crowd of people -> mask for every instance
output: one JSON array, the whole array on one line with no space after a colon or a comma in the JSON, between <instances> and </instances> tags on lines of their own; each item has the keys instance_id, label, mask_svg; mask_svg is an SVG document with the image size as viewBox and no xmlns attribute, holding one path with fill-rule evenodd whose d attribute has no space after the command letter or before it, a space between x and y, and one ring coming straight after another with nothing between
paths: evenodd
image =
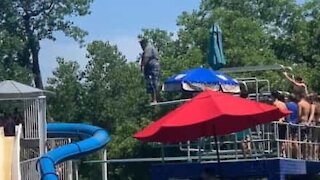
<instances>
[{"instance_id":1,"label":"crowd of people","mask_svg":"<svg viewBox=\"0 0 320 180\"><path fill-rule=\"evenodd\" d=\"M271 92L271 98L269 103L281 109L291 111L291 113L288 117L282 118L276 121L278 129L277 133L277 137L280 143L280 155L283 157L295 158L311 160L319 160L320 141L320 97L315 93L309 93L308 88L306 84L301 77L290 75L285 71L284 75L288 81L292 83L293 87L291 92L287 93L276 91ZM251 139L248 132L244 131L236 134L239 138L243 137L242 143L242 147L244 158L252 153L251 143ZM239 97L248 98L248 94L242 92Z\"/></svg>"},{"instance_id":2,"label":"crowd of people","mask_svg":"<svg viewBox=\"0 0 320 180\"><path fill-rule=\"evenodd\" d=\"M23 123L23 119L19 112L17 108L15 108L13 112L14 113L9 113L3 112L5 113L0 113L0 127L3 127L4 131L4 135L7 136L15 136L15 126Z\"/></svg>"},{"instance_id":3,"label":"crowd of people","mask_svg":"<svg viewBox=\"0 0 320 180\"><path fill-rule=\"evenodd\" d=\"M287 157L291 156L294 158L298 158L312 160L319 160L319 145L316 143L320 142L320 129L316 127L320 125L320 99L316 93L309 93L308 89L306 84L301 77L290 77L288 73L285 72L284 74L287 79L293 84L293 89L291 93L287 96L283 94L276 91L272 92L271 97L272 95L273 105L277 106L280 109L286 109L292 112L290 116L286 118L282 118L278 120L279 125L278 128L278 135L281 142L281 157ZM301 146L301 152L299 149L299 143Z\"/></svg>"}]
</instances>

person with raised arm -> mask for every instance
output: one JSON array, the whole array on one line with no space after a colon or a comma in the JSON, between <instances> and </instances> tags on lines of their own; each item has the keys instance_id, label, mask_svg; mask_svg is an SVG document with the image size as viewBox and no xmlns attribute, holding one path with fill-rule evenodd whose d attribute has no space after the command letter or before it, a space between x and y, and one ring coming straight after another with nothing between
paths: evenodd
<instances>
[{"instance_id":1,"label":"person with raised arm","mask_svg":"<svg viewBox=\"0 0 320 180\"><path fill-rule=\"evenodd\" d=\"M287 72L285 72L283 73L287 80L289 80L293 85L293 93L297 96L305 96L305 98L308 94L308 89L306 83L304 81L300 76L290 77Z\"/></svg>"}]
</instances>

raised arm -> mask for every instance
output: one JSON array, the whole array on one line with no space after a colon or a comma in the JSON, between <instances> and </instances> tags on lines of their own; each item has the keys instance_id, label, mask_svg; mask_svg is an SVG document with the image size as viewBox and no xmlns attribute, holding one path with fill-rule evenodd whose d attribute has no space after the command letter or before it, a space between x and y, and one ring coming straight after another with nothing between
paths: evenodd
<instances>
[{"instance_id":1,"label":"raised arm","mask_svg":"<svg viewBox=\"0 0 320 180\"><path fill-rule=\"evenodd\" d=\"M307 85L303 83L302 86L304 86L306 95L310 94L308 92L308 90Z\"/></svg>"},{"instance_id":2,"label":"raised arm","mask_svg":"<svg viewBox=\"0 0 320 180\"><path fill-rule=\"evenodd\" d=\"M294 85L299 86L303 86L305 89L306 94L308 94L307 87L305 84L305 83L302 82L300 83L296 81L292 78L289 76L287 72L285 72L283 73L287 80L288 80L294 84Z\"/></svg>"},{"instance_id":3,"label":"raised arm","mask_svg":"<svg viewBox=\"0 0 320 180\"><path fill-rule=\"evenodd\" d=\"M288 73L286 72L283 73L286 78L286 79L295 84L297 83L293 78L289 77Z\"/></svg>"}]
</instances>

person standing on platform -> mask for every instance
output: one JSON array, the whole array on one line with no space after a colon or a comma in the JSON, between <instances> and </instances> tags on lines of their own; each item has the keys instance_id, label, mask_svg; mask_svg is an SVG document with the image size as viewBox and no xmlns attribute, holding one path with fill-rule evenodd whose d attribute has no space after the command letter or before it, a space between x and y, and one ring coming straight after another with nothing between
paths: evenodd
<instances>
[{"instance_id":1,"label":"person standing on platform","mask_svg":"<svg viewBox=\"0 0 320 180\"><path fill-rule=\"evenodd\" d=\"M316 95L314 95L314 100L315 100L313 104L314 104L315 109L314 110L314 123L315 127L313 133L313 139L316 144L315 143L314 150L314 155L313 159L315 160L319 160L319 147L318 143L320 143L320 104L319 97Z\"/></svg>"},{"instance_id":2,"label":"person standing on platform","mask_svg":"<svg viewBox=\"0 0 320 180\"><path fill-rule=\"evenodd\" d=\"M310 128L308 127L309 123L309 118L311 113L312 107L307 98L303 93L298 99L299 113L299 123L304 126L301 127L301 140L305 142L308 142L308 140L310 137ZM302 158L308 158L308 147L306 144L302 144Z\"/></svg>"},{"instance_id":3,"label":"person standing on platform","mask_svg":"<svg viewBox=\"0 0 320 180\"><path fill-rule=\"evenodd\" d=\"M308 159L310 160L314 160L316 156L315 153L316 153L317 145L312 143L317 143L319 142L318 137L319 132L317 128L314 126L317 126L319 118L319 110L318 95L314 93L313 93L309 95L308 100L311 106L311 108L308 123L309 129L308 140L309 144L308 149Z\"/></svg>"},{"instance_id":4,"label":"person standing on platform","mask_svg":"<svg viewBox=\"0 0 320 180\"><path fill-rule=\"evenodd\" d=\"M298 76L292 77L294 76L290 77L287 72L285 72L283 73L287 80L289 80L293 85L293 93L297 96L302 96L306 97L308 94L308 89L306 84L302 78Z\"/></svg>"},{"instance_id":5,"label":"person standing on platform","mask_svg":"<svg viewBox=\"0 0 320 180\"><path fill-rule=\"evenodd\" d=\"M240 132L236 133L237 140L242 140L242 151L244 159L246 159L248 154L250 158L252 155L252 150L251 145L252 143L250 135L250 129L246 129ZM245 99L249 99L248 96L249 95L247 91L242 90L240 93L240 97Z\"/></svg>"},{"instance_id":6,"label":"person standing on platform","mask_svg":"<svg viewBox=\"0 0 320 180\"><path fill-rule=\"evenodd\" d=\"M159 93L159 89L160 83L159 84L161 71L159 60L159 56L158 51L147 39L142 39L140 42L141 47L143 51L141 63L141 70L144 74L145 80L146 80L147 92L151 94L152 103L157 103L157 97Z\"/></svg>"},{"instance_id":7,"label":"person standing on platform","mask_svg":"<svg viewBox=\"0 0 320 180\"><path fill-rule=\"evenodd\" d=\"M273 91L271 94L273 101L273 105L283 110L287 110L287 107L285 103L285 99L284 95L281 94L277 91ZM280 118L278 121L278 131L279 137L278 137L280 141L287 139L286 136L287 128L286 124L282 124L285 122L285 118ZM280 142L281 151L281 155L282 157L286 157L286 150L285 152L286 143L282 142Z\"/></svg>"},{"instance_id":8,"label":"person standing on platform","mask_svg":"<svg viewBox=\"0 0 320 180\"><path fill-rule=\"evenodd\" d=\"M289 129L289 140L296 141L298 141L298 128L297 126L299 122L299 109L298 102L294 94L290 94L288 97L288 101L286 102L286 106L288 110L292 112L287 118L287 122L290 124ZM289 143L289 147L292 157L298 157L298 143L294 142L295 143Z\"/></svg>"}]
</instances>

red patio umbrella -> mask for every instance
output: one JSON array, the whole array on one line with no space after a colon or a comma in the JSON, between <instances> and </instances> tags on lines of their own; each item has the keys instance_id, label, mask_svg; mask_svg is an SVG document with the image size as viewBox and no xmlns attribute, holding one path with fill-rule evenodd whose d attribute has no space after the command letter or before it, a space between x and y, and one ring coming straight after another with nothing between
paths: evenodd
<instances>
[{"instance_id":1,"label":"red patio umbrella","mask_svg":"<svg viewBox=\"0 0 320 180\"><path fill-rule=\"evenodd\" d=\"M151 124L141 131L135 134L134 137L142 141L150 142L173 143L182 142L190 140L195 140L201 137L223 135L239 131L253 127L259 124L264 124L288 115L291 112L287 111L281 110L274 106L249 100L218 92L210 91L205 91L166 115L155 122Z\"/></svg>"}]
</instances>

